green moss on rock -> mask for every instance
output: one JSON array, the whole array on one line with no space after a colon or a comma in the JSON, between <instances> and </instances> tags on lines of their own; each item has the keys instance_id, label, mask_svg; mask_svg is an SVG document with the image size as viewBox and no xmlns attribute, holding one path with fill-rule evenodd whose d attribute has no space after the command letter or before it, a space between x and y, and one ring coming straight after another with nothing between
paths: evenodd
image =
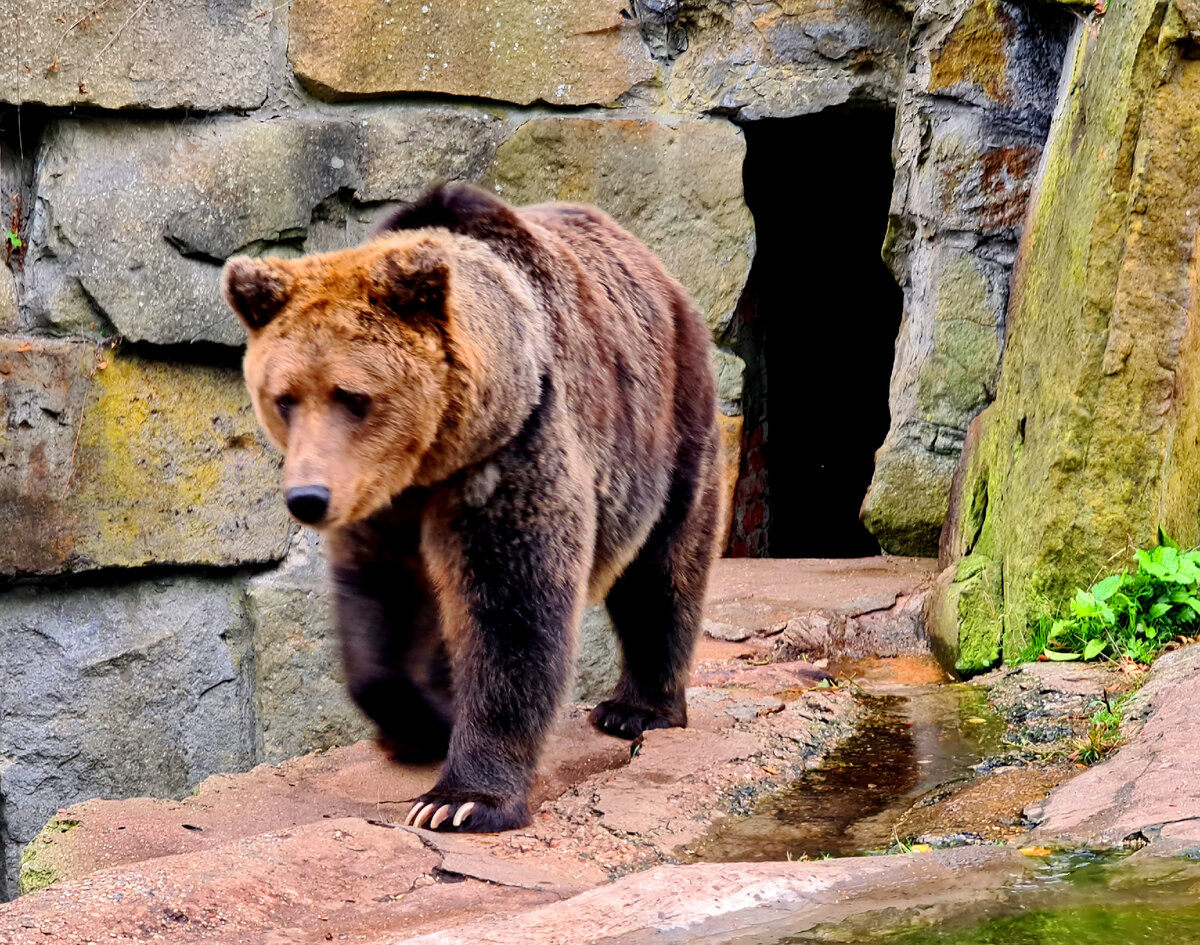
<instances>
[{"instance_id":1,"label":"green moss on rock","mask_svg":"<svg viewBox=\"0 0 1200 945\"><path fill-rule=\"evenodd\" d=\"M68 833L80 824L80 821L68 818L55 817L43 829L36 838L27 845L20 858L18 881L18 895L24 895L42 890L54 884L58 878L58 871L51 861L50 850L59 836Z\"/></svg>"},{"instance_id":2,"label":"green moss on rock","mask_svg":"<svg viewBox=\"0 0 1200 945\"><path fill-rule=\"evenodd\" d=\"M975 500L955 502L948 528L950 558L960 559L953 580L940 586L932 612L938 637L957 639L959 663L972 665L1015 654L1026 641L1029 616L1042 607L1056 605L1131 543L1150 544L1161 521L1186 544L1200 540L1200 479L1194 473L1200 452L1200 341L1196 333L1194 248L1200 216L1200 132L1200 62L1183 57L1175 43L1183 33L1162 0L1130 0L1093 19L1079 34L1063 101L1048 140L1044 167L1020 250L1008 317L1009 335L996 401L982 416L979 435L959 476L975 481L986 468L986 507L982 523ZM974 496L974 486L961 483L959 496ZM998 620L1001 647L993 651Z\"/></svg>"}]
</instances>

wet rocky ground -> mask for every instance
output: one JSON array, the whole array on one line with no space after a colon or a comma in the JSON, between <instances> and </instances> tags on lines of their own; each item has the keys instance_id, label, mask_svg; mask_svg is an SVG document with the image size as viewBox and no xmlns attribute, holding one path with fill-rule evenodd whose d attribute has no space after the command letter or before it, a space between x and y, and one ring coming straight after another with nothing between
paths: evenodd
<instances>
[{"instance_id":1,"label":"wet rocky ground","mask_svg":"<svg viewBox=\"0 0 1200 945\"><path fill-rule=\"evenodd\" d=\"M636 747L592 732L580 705L565 711L542 765L530 828L496 836L442 835L398 826L412 798L432 783L436 769L395 766L370 742L206 781L192 797L176 800L91 801L61 812L25 853L22 882L36 891L0 908L0 943L150 941L434 943L727 942L760 945L825 939L822 929L894 927L1004 909L1045 877L1051 850L1136 851L1134 860L1200 849L1200 780L1194 760L1200 728L1190 717L1200 683L1200 646L1169 653L1146 678L1104 667L1041 663L1001 669L963 685L947 681L925 652L908 616L928 577L924 568L868 563L861 584L839 563L821 600L819 563L793 563L806 599L786 599L786 563L771 562L774 573L756 586L742 566L716 582L708 616L723 639L705 639L689 693L690 728L649 733ZM1127 745L1093 768L1079 760L1095 710L1145 681L1125 705ZM864 638L864 617L875 640L892 640L889 656L839 658L838 643ZM798 627L841 627L823 652L812 635L797 654Z\"/></svg>"}]
</instances>

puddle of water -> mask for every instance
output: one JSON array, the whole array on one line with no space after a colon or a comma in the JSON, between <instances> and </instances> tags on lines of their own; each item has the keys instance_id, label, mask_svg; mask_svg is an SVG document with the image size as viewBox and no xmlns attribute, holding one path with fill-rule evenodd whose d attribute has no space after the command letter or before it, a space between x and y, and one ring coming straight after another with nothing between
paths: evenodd
<instances>
[{"instance_id":1,"label":"puddle of water","mask_svg":"<svg viewBox=\"0 0 1200 945\"><path fill-rule=\"evenodd\" d=\"M1106 861L1086 857L1060 858L1030 880L1011 886L1000 900L928 926L899 928L894 915L881 925L879 916L862 916L850 923L815 928L805 933L776 940L772 945L807 945L834 942L852 945L1042 945L1200 945L1200 864L1180 859L1147 864ZM922 923L921 916L913 916L914 923Z\"/></svg>"},{"instance_id":2,"label":"puddle of water","mask_svg":"<svg viewBox=\"0 0 1200 945\"><path fill-rule=\"evenodd\" d=\"M964 685L902 687L903 694L865 695L866 715L856 734L828 757L820 767L809 772L783 792L762 800L748 817L725 819L691 850L690 860L711 862L765 861L849 855L886 848L893 843L893 824L920 797L936 787L971 776L970 767L998 750L1006 726L988 705L986 689Z\"/></svg>"}]
</instances>

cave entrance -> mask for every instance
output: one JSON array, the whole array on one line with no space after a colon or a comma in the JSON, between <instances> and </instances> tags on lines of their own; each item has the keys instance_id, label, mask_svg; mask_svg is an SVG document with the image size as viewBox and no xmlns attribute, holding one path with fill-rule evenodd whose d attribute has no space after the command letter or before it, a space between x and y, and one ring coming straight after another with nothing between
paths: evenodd
<instances>
[{"instance_id":1,"label":"cave entrance","mask_svg":"<svg viewBox=\"0 0 1200 945\"><path fill-rule=\"evenodd\" d=\"M889 428L888 391L902 309L902 292L881 258L893 181L891 154L894 114L892 110L840 109L796 118L761 120L746 124L745 194L755 220L758 248L735 326L734 350L745 360L743 455L728 552L734 556L807 557L853 557L879 554L879 545L858 520L859 510L873 473L874 456Z\"/></svg>"}]
</instances>

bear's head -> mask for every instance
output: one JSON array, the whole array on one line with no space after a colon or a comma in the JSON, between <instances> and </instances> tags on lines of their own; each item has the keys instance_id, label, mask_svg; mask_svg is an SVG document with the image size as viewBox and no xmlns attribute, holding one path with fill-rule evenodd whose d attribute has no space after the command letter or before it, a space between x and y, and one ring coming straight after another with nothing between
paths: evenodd
<instances>
[{"instance_id":1,"label":"bear's head","mask_svg":"<svg viewBox=\"0 0 1200 945\"><path fill-rule=\"evenodd\" d=\"M340 527L373 514L416 480L448 415L462 411L464 398L469 399L471 345L456 336L448 298L449 258L436 239L409 236L382 240L342 252L296 259L236 257L226 264L221 283L226 300L248 329L244 371L256 414L270 439L285 453L284 489L289 510L299 521L320 529Z\"/></svg>"}]
</instances>

